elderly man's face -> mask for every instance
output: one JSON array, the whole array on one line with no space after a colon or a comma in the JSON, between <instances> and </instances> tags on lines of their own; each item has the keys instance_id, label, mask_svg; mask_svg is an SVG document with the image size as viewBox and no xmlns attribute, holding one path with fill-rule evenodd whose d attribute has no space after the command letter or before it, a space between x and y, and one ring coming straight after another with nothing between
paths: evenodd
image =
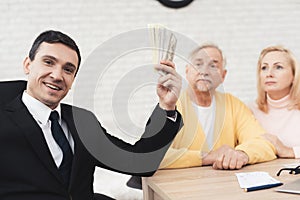
<instances>
[{"instance_id":1,"label":"elderly man's face","mask_svg":"<svg viewBox=\"0 0 300 200\"><path fill-rule=\"evenodd\" d=\"M186 70L186 77L189 83L193 90L196 90L200 92L208 92L213 91L223 82L226 75L226 71L223 67L223 60L222 56L219 51L215 48L211 47L206 48L202 49L193 56L192 60L192 64L187 65Z\"/></svg>"}]
</instances>

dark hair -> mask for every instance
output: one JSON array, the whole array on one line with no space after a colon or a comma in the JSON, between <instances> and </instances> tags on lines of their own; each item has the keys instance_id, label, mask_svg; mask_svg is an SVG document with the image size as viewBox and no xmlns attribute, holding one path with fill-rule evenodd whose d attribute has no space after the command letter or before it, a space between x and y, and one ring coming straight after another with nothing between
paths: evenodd
<instances>
[{"instance_id":1,"label":"dark hair","mask_svg":"<svg viewBox=\"0 0 300 200\"><path fill-rule=\"evenodd\" d=\"M77 45L74 40L65 34L61 32L52 30L47 30L49 31L42 32L35 40L29 52L29 56L30 60L34 60L39 47L43 42L50 43L50 44L57 43L61 43L65 45L75 51L76 51L78 58L78 66L75 76L77 73L80 65L81 59L81 57L79 49Z\"/></svg>"}]
</instances>

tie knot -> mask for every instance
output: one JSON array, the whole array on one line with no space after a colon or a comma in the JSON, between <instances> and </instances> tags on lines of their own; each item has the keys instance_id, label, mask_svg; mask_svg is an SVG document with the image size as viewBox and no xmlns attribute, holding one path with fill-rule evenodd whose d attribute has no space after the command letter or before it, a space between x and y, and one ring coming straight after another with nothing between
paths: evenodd
<instances>
[{"instance_id":1,"label":"tie knot","mask_svg":"<svg viewBox=\"0 0 300 200\"><path fill-rule=\"evenodd\" d=\"M52 121L58 121L59 117L59 115L57 111L52 111L49 118L51 122Z\"/></svg>"}]
</instances>

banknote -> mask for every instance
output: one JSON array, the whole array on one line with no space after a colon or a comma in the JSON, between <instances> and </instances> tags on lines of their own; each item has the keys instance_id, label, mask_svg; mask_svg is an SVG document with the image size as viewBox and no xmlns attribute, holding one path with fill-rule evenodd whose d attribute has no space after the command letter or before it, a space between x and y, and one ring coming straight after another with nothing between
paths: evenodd
<instances>
[{"instance_id":1,"label":"banknote","mask_svg":"<svg viewBox=\"0 0 300 200\"><path fill-rule=\"evenodd\" d=\"M177 39L173 32L168 29L164 26L159 24L149 24L148 27L150 35L150 39L151 45L153 52L153 59L154 63L159 63L160 60L168 60L173 61L177 43Z\"/></svg>"}]
</instances>

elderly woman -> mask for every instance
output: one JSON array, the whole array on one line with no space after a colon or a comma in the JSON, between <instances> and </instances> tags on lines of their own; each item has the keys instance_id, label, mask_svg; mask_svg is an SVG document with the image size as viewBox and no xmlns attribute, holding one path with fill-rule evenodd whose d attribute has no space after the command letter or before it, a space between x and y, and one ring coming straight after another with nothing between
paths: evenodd
<instances>
[{"instance_id":1,"label":"elderly woman","mask_svg":"<svg viewBox=\"0 0 300 200\"><path fill-rule=\"evenodd\" d=\"M276 148L278 157L291 158L300 158L300 142L299 138L300 134L300 87L299 83L300 75L299 66L293 54L287 49L280 46L272 46L264 49L262 51L259 58L257 68L257 78L258 82L257 85L258 97L255 104L254 102L250 107L255 116L268 133L264 135Z\"/></svg>"}]
</instances>

